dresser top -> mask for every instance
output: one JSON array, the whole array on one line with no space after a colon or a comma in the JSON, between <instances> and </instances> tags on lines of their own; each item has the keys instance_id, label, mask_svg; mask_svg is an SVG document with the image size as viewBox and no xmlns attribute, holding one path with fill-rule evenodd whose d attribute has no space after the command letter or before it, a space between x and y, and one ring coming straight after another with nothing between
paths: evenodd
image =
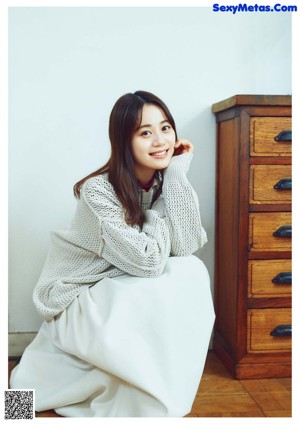
<instances>
[{"instance_id":1,"label":"dresser top","mask_svg":"<svg viewBox=\"0 0 300 424\"><path fill-rule=\"evenodd\" d=\"M236 106L291 106L292 99L292 95L250 95L238 94L240 95L235 95L222 101L216 103L212 105L212 112L217 113Z\"/></svg>"}]
</instances>

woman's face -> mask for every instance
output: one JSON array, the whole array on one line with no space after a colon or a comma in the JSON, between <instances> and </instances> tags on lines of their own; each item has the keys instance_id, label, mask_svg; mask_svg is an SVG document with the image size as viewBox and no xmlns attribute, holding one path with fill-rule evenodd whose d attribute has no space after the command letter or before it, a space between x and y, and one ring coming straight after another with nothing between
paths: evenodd
<instances>
[{"instance_id":1,"label":"woman's face","mask_svg":"<svg viewBox=\"0 0 300 424\"><path fill-rule=\"evenodd\" d=\"M149 182L152 178L156 170L162 170L168 166L174 151L175 137L175 132L166 118L163 112L158 106L151 104L144 104L142 112L142 119L139 127L132 136L132 150L135 162L135 172L137 177L140 182L145 183Z\"/></svg>"}]
</instances>

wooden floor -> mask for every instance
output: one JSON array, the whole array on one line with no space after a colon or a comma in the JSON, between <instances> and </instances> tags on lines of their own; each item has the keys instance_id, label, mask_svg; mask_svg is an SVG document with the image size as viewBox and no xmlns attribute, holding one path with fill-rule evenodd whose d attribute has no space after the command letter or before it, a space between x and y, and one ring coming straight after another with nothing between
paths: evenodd
<instances>
[{"instance_id":1,"label":"wooden floor","mask_svg":"<svg viewBox=\"0 0 300 424\"><path fill-rule=\"evenodd\" d=\"M248 380L234 380L217 357L214 352L209 351L203 376L191 412L187 417L291 417L291 378L270 379ZM46 411L41 413L36 413L36 417L60 417L53 411ZM16 364L18 360L9 360L9 374Z\"/></svg>"}]
</instances>

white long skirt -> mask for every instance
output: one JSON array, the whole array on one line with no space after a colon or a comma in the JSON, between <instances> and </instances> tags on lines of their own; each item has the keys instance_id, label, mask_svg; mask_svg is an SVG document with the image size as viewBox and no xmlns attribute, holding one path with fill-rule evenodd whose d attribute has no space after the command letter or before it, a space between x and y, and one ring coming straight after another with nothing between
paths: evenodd
<instances>
[{"instance_id":1,"label":"white long skirt","mask_svg":"<svg viewBox=\"0 0 300 424\"><path fill-rule=\"evenodd\" d=\"M142 278L125 275L117 278L106 278L81 293L66 310L49 322L44 322L35 338L25 351L19 364L12 372L10 388L15 389L35 389L36 411L53 409L62 416L75 417L182 417L190 412L203 371L215 316L210 289L208 272L202 261L194 257L170 257L162 276L155 278Z\"/></svg>"}]
</instances>

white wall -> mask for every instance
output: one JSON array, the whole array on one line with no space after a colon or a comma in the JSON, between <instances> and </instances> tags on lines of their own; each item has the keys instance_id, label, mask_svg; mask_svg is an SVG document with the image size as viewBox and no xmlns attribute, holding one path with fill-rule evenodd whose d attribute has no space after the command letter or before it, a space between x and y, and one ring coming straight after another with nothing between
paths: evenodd
<instances>
[{"instance_id":1,"label":"white wall","mask_svg":"<svg viewBox=\"0 0 300 424\"><path fill-rule=\"evenodd\" d=\"M9 14L9 227L9 331L29 332L39 329L41 321L32 304L31 296L47 254L50 230L66 228L69 224L75 208L72 187L75 182L105 162L109 155L107 128L109 112L117 98L124 93L141 89L154 92L168 104L174 116L180 137L189 138L195 145L195 156L188 175L200 198L203 224L207 230L210 242L201 250L201 257L207 265L213 282L214 237L215 143L215 120L210 108L213 103L236 94L291 94L291 15L282 13L273 14L263 13L217 14L207 7L191 8L11 8Z\"/></svg>"}]
</instances>

